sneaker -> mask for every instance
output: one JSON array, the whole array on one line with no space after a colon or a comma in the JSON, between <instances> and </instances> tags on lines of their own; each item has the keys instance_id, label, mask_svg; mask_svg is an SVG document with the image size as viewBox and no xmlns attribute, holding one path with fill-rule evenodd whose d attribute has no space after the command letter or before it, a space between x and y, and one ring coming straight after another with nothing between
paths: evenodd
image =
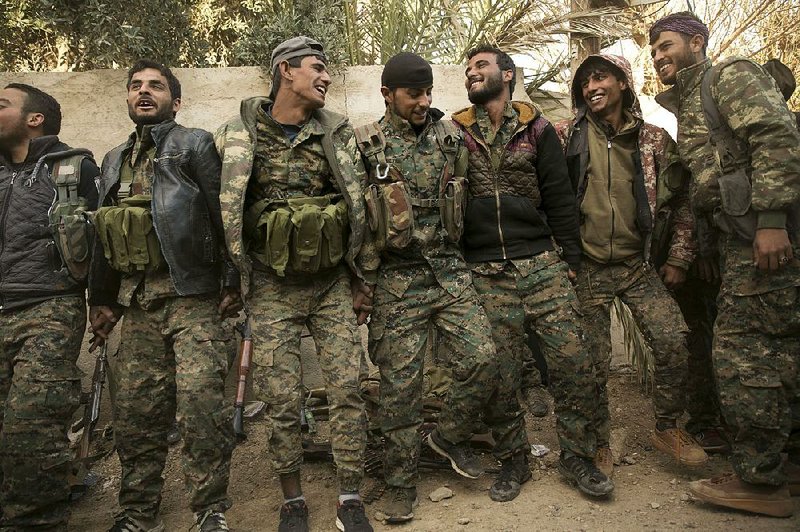
<instances>
[{"instance_id":1,"label":"sneaker","mask_svg":"<svg viewBox=\"0 0 800 532\"><path fill-rule=\"evenodd\" d=\"M612 492L614 488L613 482L595 466L592 460L572 455L566 456L562 453L558 464L560 472L572 483L577 486L580 491L591 496L598 497L606 496Z\"/></svg>"},{"instance_id":2,"label":"sneaker","mask_svg":"<svg viewBox=\"0 0 800 532\"><path fill-rule=\"evenodd\" d=\"M523 392L524 401L530 414L536 417L545 417L549 414L550 410L548 393L543 386L534 386L527 389Z\"/></svg>"},{"instance_id":3,"label":"sneaker","mask_svg":"<svg viewBox=\"0 0 800 532\"><path fill-rule=\"evenodd\" d=\"M730 452L731 448L729 443L721 430L713 428L703 430L693 433L692 435L695 440L703 449L707 453L721 453L726 454Z\"/></svg>"},{"instance_id":4,"label":"sneaker","mask_svg":"<svg viewBox=\"0 0 800 532\"><path fill-rule=\"evenodd\" d=\"M521 485L531 479L532 475L530 470L527 453L524 452L515 454L501 462L501 468L498 476L490 490L490 497L493 501L500 502L506 502L515 499L519 494L521 489Z\"/></svg>"},{"instance_id":5,"label":"sneaker","mask_svg":"<svg viewBox=\"0 0 800 532\"><path fill-rule=\"evenodd\" d=\"M373 532L373 528L370 524L365 512L364 503L356 498L337 504L337 511L336 526L339 531L344 532Z\"/></svg>"},{"instance_id":6,"label":"sneaker","mask_svg":"<svg viewBox=\"0 0 800 532\"><path fill-rule=\"evenodd\" d=\"M682 429L675 427L662 430L655 429L651 434L651 442L658 449L664 453L673 457L681 464L689 466L699 466L705 464L708 460L708 456L701 446L695 441L689 433Z\"/></svg>"},{"instance_id":7,"label":"sneaker","mask_svg":"<svg viewBox=\"0 0 800 532\"><path fill-rule=\"evenodd\" d=\"M304 500L300 500L283 504L280 511L280 520L278 532L308 532L308 508Z\"/></svg>"},{"instance_id":8,"label":"sneaker","mask_svg":"<svg viewBox=\"0 0 800 532\"><path fill-rule=\"evenodd\" d=\"M427 444L436 452L449 460L453 469L462 476L472 479L476 479L482 475L484 471L477 458L470 447L468 443L456 445L448 442L438 434L438 430L434 429L426 439Z\"/></svg>"},{"instance_id":9,"label":"sneaker","mask_svg":"<svg viewBox=\"0 0 800 532\"><path fill-rule=\"evenodd\" d=\"M229 532L229 530L224 513L212 510L205 510L207 511L195 513L196 523L197 529L201 532Z\"/></svg>"},{"instance_id":10,"label":"sneaker","mask_svg":"<svg viewBox=\"0 0 800 532\"><path fill-rule=\"evenodd\" d=\"M594 465L605 475L610 479L613 477L614 469L614 465L613 454L610 447L598 447L594 459Z\"/></svg>"},{"instance_id":11,"label":"sneaker","mask_svg":"<svg viewBox=\"0 0 800 532\"><path fill-rule=\"evenodd\" d=\"M375 516L378 520L388 524L392 524L401 523L409 521L414 517L413 510L418 504L417 492L415 488L390 487L385 496L386 502L376 511Z\"/></svg>"},{"instance_id":12,"label":"sneaker","mask_svg":"<svg viewBox=\"0 0 800 532\"><path fill-rule=\"evenodd\" d=\"M123 514L115 518L115 522L108 532L164 532L165 526L162 520L158 516L152 519L136 518L126 514Z\"/></svg>"},{"instance_id":13,"label":"sneaker","mask_svg":"<svg viewBox=\"0 0 800 532\"><path fill-rule=\"evenodd\" d=\"M793 505L787 484L778 487L763 485L750 484L742 481L735 475L730 473L719 477L694 481L689 483L689 490L697 499L717 505L775 517L788 517L793 514Z\"/></svg>"}]
</instances>

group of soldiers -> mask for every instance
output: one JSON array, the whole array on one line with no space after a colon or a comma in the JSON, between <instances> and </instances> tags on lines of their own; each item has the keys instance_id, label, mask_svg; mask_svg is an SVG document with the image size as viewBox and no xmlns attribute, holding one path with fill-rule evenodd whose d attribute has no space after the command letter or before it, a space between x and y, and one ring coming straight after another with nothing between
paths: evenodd
<instances>
[{"instance_id":1,"label":"group of soldiers","mask_svg":"<svg viewBox=\"0 0 800 532\"><path fill-rule=\"evenodd\" d=\"M800 493L800 265L795 257L800 219L800 132L774 81L761 66L739 57L713 63L706 57L709 29L690 12L681 12L659 19L650 30L653 64L662 83L673 86L657 99L678 117L677 144L664 130L644 122L627 60L608 54L591 55L576 69L571 86L575 117L554 126L530 103L512 100L516 71L512 58L497 48L482 45L468 52L464 83L471 105L447 119L432 105L432 66L414 53L401 53L387 61L380 80L386 111L381 120L353 129L345 117L324 109L330 78L323 46L309 37L290 38L273 50L271 94L242 100L239 114L212 134L176 124L182 86L167 66L140 60L127 73L127 106L135 129L124 143L107 153L99 170L88 153L59 143L60 107L52 97L28 85L10 84L0 92L0 384L4 405L0 441L2 530L65 530L68 518L69 420L80 399L80 373L76 366L86 319L86 286L93 351L122 319L119 351L112 361L114 442L123 471L112 532L164 531L159 513L168 434L176 418L183 438L182 463L196 525L203 532L228 530L224 512L232 505L227 492L234 435L223 387L232 362L230 318L244 309L257 347L253 363L255 392L268 404L269 450L283 495L279 531L308 531L308 513L302 485L300 334L307 326L316 345L330 409L330 432L339 490L336 525L342 531L372 531L360 494L368 427L360 385L365 361L358 326L369 323L369 357L380 372L379 426L385 441L385 494L374 516L389 524L413 519L420 452L425 352L432 326L452 377L435 428L424 441L462 476L477 479L485 470L468 442L482 427L490 428L500 469L488 495L495 501L512 501L532 475L521 397L541 402L542 381L525 341L529 337L547 362L547 388L554 398L562 475L589 497L607 497L614 489L606 386L610 365L609 311L614 297L627 303L655 358L653 446L688 467L706 463L707 453L730 450L731 474L690 484L695 497L713 504L774 516L792 515L791 495ZM686 430L676 423L686 410L691 415Z\"/></svg>"}]
</instances>

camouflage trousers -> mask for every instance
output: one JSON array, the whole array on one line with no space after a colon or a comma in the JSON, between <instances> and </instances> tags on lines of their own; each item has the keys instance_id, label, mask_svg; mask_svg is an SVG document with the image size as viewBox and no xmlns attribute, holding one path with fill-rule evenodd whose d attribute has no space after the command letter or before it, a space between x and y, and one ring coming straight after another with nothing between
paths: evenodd
<instances>
[{"instance_id":1,"label":"camouflage trousers","mask_svg":"<svg viewBox=\"0 0 800 532\"><path fill-rule=\"evenodd\" d=\"M714 329L713 361L720 394L722 411L734 437L730 459L734 470L743 480L757 484L780 485L787 481L782 469L781 452L785 450L795 462L800 458L800 290L796 285L771 289L770 280L792 282L800 286L800 268L791 266L780 273L770 275L771 279L755 271L752 265L752 249L751 245L729 246L723 258L722 283L718 300L718 315ZM743 295L752 284L769 291L755 295Z\"/></svg>"},{"instance_id":2,"label":"camouflage trousers","mask_svg":"<svg viewBox=\"0 0 800 532\"><path fill-rule=\"evenodd\" d=\"M26 531L31 530L65 530L69 516L69 491L68 481L73 455L66 437L71 418L80 403L81 374L76 365L86 325L86 307L83 297L67 296L0 313L0 394L4 407L0 436L0 461L2 465L0 504L4 516L0 522L0 530Z\"/></svg>"},{"instance_id":3,"label":"camouflage trousers","mask_svg":"<svg viewBox=\"0 0 800 532\"><path fill-rule=\"evenodd\" d=\"M269 445L275 471L279 474L299 472L303 459L301 436L301 412L304 396L301 360L301 336L306 326L315 342L329 406L330 436L340 491L357 492L363 476L363 463L366 446L366 423L365 404L359 389L361 370L365 357L352 305L349 274L344 266L311 275L288 275L282 278L270 272L254 271L252 292L247 302L254 340L253 375L254 391L263 397L268 405L271 430Z\"/></svg>"},{"instance_id":4,"label":"camouflage trousers","mask_svg":"<svg viewBox=\"0 0 800 532\"><path fill-rule=\"evenodd\" d=\"M224 399L225 381L234 356L232 328L226 326L217 316L217 296L203 295L183 297L178 296L161 299L144 309L135 300L126 310L122 324L120 347L116 357L110 357L110 369L116 383L113 405L114 439L122 469L118 504L122 511L135 517L152 518L158 513L164 481L162 475L168 452L167 434L176 418L182 435L181 462L193 512L213 509L223 511L232 506L227 494L231 456L234 445L232 422L232 404Z\"/></svg>"},{"instance_id":5,"label":"camouflage trousers","mask_svg":"<svg viewBox=\"0 0 800 532\"><path fill-rule=\"evenodd\" d=\"M380 370L380 425L385 441L385 480L389 486L409 488L417 486L420 443L418 428L422 422L424 364L430 324L434 326L439 340L449 347L445 362L451 371L451 379L438 420L437 430L441 436L451 443L462 443L475 434L482 413L488 403L496 413L494 424L489 423L498 436L508 432L515 419L503 417L491 399L496 380L494 347L491 338L490 325L471 287L467 287L457 298L439 285L430 267L414 266L415 276L402 297L398 297L385 288L380 279L375 289L374 308L370 321L369 346L370 357ZM510 453L509 442L500 437L497 445L506 447L504 453Z\"/></svg>"},{"instance_id":6,"label":"camouflage trousers","mask_svg":"<svg viewBox=\"0 0 800 532\"><path fill-rule=\"evenodd\" d=\"M630 309L638 327L651 348L655 359L654 378L655 383L653 400L657 419L676 420L684 413L686 379L688 352L686 346L686 335L688 330L677 304L654 269L638 258L615 264L602 264L584 257L576 288L583 313L588 342L594 359L595 376L599 399L595 414L595 426L599 446L608 445L610 431L607 386L611 357L610 322L610 309L615 297L619 297Z\"/></svg>"},{"instance_id":7,"label":"camouflage trousers","mask_svg":"<svg viewBox=\"0 0 800 532\"><path fill-rule=\"evenodd\" d=\"M687 339L688 355L686 387L686 411L690 415L685 428L692 434L708 429L721 427L721 416L718 393L712 360L713 327L717 312L716 301L719 290L719 283L709 283L701 279L690 271L684 284L673 293L689 329Z\"/></svg>"},{"instance_id":8,"label":"camouflage trousers","mask_svg":"<svg viewBox=\"0 0 800 532\"><path fill-rule=\"evenodd\" d=\"M473 280L480 301L492 325L492 334L497 352L500 385L507 405L522 420L522 412L516 397L522 383L526 322L531 333L536 335L547 363L550 391L554 399L558 438L562 451L584 457L594 457L596 445L591 419L596 397L592 381L592 361L585 345L574 291L567 277L568 267L555 252L548 251L527 259L493 263L472 264Z\"/></svg>"}]
</instances>

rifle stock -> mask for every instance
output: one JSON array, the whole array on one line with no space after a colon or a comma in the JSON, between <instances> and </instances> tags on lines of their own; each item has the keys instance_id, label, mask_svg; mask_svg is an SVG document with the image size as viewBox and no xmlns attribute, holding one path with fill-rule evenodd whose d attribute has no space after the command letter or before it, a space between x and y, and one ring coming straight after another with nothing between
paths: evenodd
<instances>
[{"instance_id":1,"label":"rifle stock","mask_svg":"<svg viewBox=\"0 0 800 532\"><path fill-rule=\"evenodd\" d=\"M83 417L79 424L83 425L83 431L78 449L77 460L83 460L88 459L92 434L99 418L102 393L105 383L107 368L107 344L104 344L96 360L95 367L92 378L91 387L88 400L84 410Z\"/></svg>"},{"instance_id":2,"label":"rifle stock","mask_svg":"<svg viewBox=\"0 0 800 532\"><path fill-rule=\"evenodd\" d=\"M253 353L253 341L249 318L246 318L242 324L237 327L242 337L240 342L239 351L239 360L237 384L234 406L234 411L233 422L234 432L238 441L242 441L246 440L246 434L243 429L243 419L247 377L249 373L251 361Z\"/></svg>"}]
</instances>

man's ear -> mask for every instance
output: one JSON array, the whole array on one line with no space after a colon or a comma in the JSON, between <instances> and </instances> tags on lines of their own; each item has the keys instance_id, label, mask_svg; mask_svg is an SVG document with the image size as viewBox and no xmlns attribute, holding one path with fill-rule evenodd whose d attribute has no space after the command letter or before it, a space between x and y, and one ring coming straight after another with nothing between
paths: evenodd
<instances>
[{"instance_id":1,"label":"man's ear","mask_svg":"<svg viewBox=\"0 0 800 532\"><path fill-rule=\"evenodd\" d=\"M174 98L172 102L172 106L173 114L176 114L179 110L181 106L182 103L181 98Z\"/></svg>"},{"instance_id":2,"label":"man's ear","mask_svg":"<svg viewBox=\"0 0 800 532\"><path fill-rule=\"evenodd\" d=\"M42 126L45 120L44 114L40 113L36 113L30 112L26 119L26 125L31 128L37 128Z\"/></svg>"},{"instance_id":3,"label":"man's ear","mask_svg":"<svg viewBox=\"0 0 800 532\"><path fill-rule=\"evenodd\" d=\"M690 50L694 53L702 53L703 49L706 44L705 38L701 35L698 34L691 37L689 41Z\"/></svg>"},{"instance_id":4,"label":"man's ear","mask_svg":"<svg viewBox=\"0 0 800 532\"><path fill-rule=\"evenodd\" d=\"M504 70L503 73L503 82L508 82L510 83L513 77L514 72L511 70Z\"/></svg>"},{"instance_id":5,"label":"man's ear","mask_svg":"<svg viewBox=\"0 0 800 532\"><path fill-rule=\"evenodd\" d=\"M386 86L382 86L380 90L385 102L387 105L393 102L393 91L387 87Z\"/></svg>"},{"instance_id":6,"label":"man's ear","mask_svg":"<svg viewBox=\"0 0 800 532\"><path fill-rule=\"evenodd\" d=\"M282 78L292 82L293 76L292 71L288 61L283 61L279 63L278 69L279 67L279 72Z\"/></svg>"}]
</instances>

